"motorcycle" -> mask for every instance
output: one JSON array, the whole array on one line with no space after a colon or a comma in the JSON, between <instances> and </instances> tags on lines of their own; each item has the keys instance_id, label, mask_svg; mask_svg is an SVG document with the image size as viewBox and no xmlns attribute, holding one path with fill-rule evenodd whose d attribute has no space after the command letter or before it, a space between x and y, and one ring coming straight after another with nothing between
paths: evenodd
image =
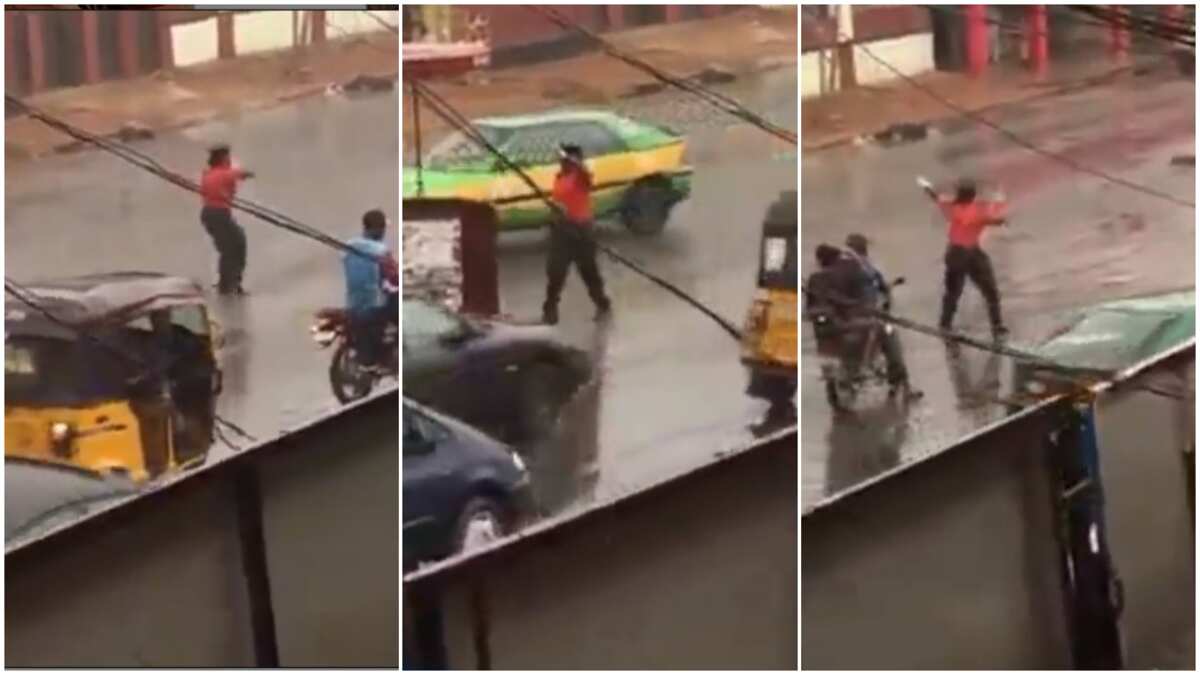
<instances>
[{"instance_id":1,"label":"motorcycle","mask_svg":"<svg viewBox=\"0 0 1200 675\"><path fill-rule=\"evenodd\" d=\"M383 370L365 368L360 362L351 337L351 326L348 314L344 308L324 308L316 312L310 331L314 340L321 349L334 348L329 370L329 380L335 396L340 403L345 404L366 397L378 383L387 378L399 379L399 332L397 323L389 322L385 329L382 348L387 356Z\"/></svg>"},{"instance_id":2,"label":"motorcycle","mask_svg":"<svg viewBox=\"0 0 1200 675\"><path fill-rule=\"evenodd\" d=\"M889 399L899 394L898 388L890 385L888 375L888 360L885 351L885 342L897 339L894 325L872 318L858 320L864 324L855 332L858 336L851 337L845 328L829 328L839 336L825 341L826 346L818 349L821 377L824 382L827 400L835 410L847 410L851 408L861 392L865 389L880 386L889 388ZM812 318L819 334L824 326L832 324L833 318L827 315L819 315ZM890 302L883 300L878 308L884 312L890 312ZM900 276L891 283L892 288L902 285L906 280Z\"/></svg>"}]
</instances>

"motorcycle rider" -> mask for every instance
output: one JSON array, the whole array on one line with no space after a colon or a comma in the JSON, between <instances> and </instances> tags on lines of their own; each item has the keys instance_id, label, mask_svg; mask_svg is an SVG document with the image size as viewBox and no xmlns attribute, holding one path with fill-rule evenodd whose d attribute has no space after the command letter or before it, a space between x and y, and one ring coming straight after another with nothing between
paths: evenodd
<instances>
[{"instance_id":1,"label":"motorcycle rider","mask_svg":"<svg viewBox=\"0 0 1200 675\"><path fill-rule=\"evenodd\" d=\"M884 311L890 311L892 302L891 288L886 278L869 257L868 248L868 239L860 233L852 233L846 237L846 257L857 264L869 280L869 301ZM894 393L897 388L904 387L910 397L918 397L923 393L912 388L901 348L899 334L895 331L881 330L881 346L888 364L888 374L889 384Z\"/></svg>"},{"instance_id":2,"label":"motorcycle rider","mask_svg":"<svg viewBox=\"0 0 1200 675\"><path fill-rule=\"evenodd\" d=\"M384 241L387 227L387 218L381 210L374 209L363 214L363 235L350 240L348 244L352 251L347 251L343 258L346 292L347 313L352 339L361 365L364 369L377 374L387 371L383 361L383 337L389 320L396 321L398 302L385 293L384 281L398 276L397 267Z\"/></svg>"},{"instance_id":3,"label":"motorcycle rider","mask_svg":"<svg viewBox=\"0 0 1200 675\"><path fill-rule=\"evenodd\" d=\"M881 329L877 319L872 317L871 310L876 310L874 281L857 259L828 244L819 244L816 250L816 257L820 268L807 279L805 295L805 313L813 322L819 351L828 354L835 354L850 364L850 372L856 372L861 365L862 348L871 331ZM887 367L890 394L894 395L900 388L904 388L910 398L920 396L908 383L907 374L895 335L888 336L885 331L882 345Z\"/></svg>"}]
</instances>

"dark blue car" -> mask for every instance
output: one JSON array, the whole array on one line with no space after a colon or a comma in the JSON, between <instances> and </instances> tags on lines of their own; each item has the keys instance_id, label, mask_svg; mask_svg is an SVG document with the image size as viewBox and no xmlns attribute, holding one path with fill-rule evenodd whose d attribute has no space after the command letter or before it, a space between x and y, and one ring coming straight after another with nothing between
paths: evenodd
<instances>
[{"instance_id":1,"label":"dark blue car","mask_svg":"<svg viewBox=\"0 0 1200 675\"><path fill-rule=\"evenodd\" d=\"M426 408L406 398L403 402L402 420L403 444L403 515L404 567L407 572L421 562L434 561L494 540L511 531L531 506L529 475L520 457L509 447L462 423Z\"/></svg>"}]
</instances>

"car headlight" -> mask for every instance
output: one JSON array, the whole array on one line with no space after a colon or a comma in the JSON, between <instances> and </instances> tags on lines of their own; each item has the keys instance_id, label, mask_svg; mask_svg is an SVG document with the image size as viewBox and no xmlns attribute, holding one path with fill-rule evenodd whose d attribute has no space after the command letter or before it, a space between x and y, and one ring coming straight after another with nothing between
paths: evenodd
<instances>
[{"instance_id":1,"label":"car headlight","mask_svg":"<svg viewBox=\"0 0 1200 675\"><path fill-rule=\"evenodd\" d=\"M518 453L512 451L511 456L514 466L522 473L526 473L527 469L524 460L520 457Z\"/></svg>"}]
</instances>

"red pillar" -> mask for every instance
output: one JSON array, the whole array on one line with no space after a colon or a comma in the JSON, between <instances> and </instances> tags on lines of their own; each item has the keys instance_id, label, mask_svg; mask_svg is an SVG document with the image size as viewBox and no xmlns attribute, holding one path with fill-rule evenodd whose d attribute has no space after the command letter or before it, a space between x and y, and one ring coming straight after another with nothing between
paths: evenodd
<instances>
[{"instance_id":1,"label":"red pillar","mask_svg":"<svg viewBox=\"0 0 1200 675\"><path fill-rule=\"evenodd\" d=\"M1126 61L1128 57L1130 42L1130 35L1128 29L1120 25L1118 21L1114 20L1110 22L1110 52L1115 61L1122 62ZM1107 11L1115 15L1125 15L1126 13L1122 6L1111 5L1107 7Z\"/></svg>"},{"instance_id":2,"label":"red pillar","mask_svg":"<svg viewBox=\"0 0 1200 675\"><path fill-rule=\"evenodd\" d=\"M986 71L988 62L988 25L986 21L986 11L984 5L966 5L965 10L966 31L965 29L968 71L971 76L975 77L983 75Z\"/></svg>"},{"instance_id":3,"label":"red pillar","mask_svg":"<svg viewBox=\"0 0 1200 675\"><path fill-rule=\"evenodd\" d=\"M170 69L175 67L172 37L171 38L172 13L169 9L155 12L157 22L160 50L160 67L163 69Z\"/></svg>"},{"instance_id":4,"label":"red pillar","mask_svg":"<svg viewBox=\"0 0 1200 675\"><path fill-rule=\"evenodd\" d=\"M98 83L101 78L98 25L99 21L97 12L93 10L85 10L80 12L80 22L82 42L82 54L84 82L90 84Z\"/></svg>"},{"instance_id":5,"label":"red pillar","mask_svg":"<svg viewBox=\"0 0 1200 675\"><path fill-rule=\"evenodd\" d=\"M319 44L326 41L326 10L311 10L312 34L313 42Z\"/></svg>"},{"instance_id":6,"label":"red pillar","mask_svg":"<svg viewBox=\"0 0 1200 675\"><path fill-rule=\"evenodd\" d=\"M217 17L218 58L224 59L235 57L236 53L234 34L234 23L233 15L227 12L221 12Z\"/></svg>"},{"instance_id":7,"label":"red pillar","mask_svg":"<svg viewBox=\"0 0 1200 675\"><path fill-rule=\"evenodd\" d=\"M1048 27L1046 6L1042 5L1029 6L1028 15L1028 22L1026 26L1030 69L1039 76L1045 75L1048 64Z\"/></svg>"},{"instance_id":8,"label":"red pillar","mask_svg":"<svg viewBox=\"0 0 1200 675\"><path fill-rule=\"evenodd\" d=\"M17 45L18 24L23 18L23 14L12 10L4 12L6 69L5 80L13 94L24 92L20 78L20 72L18 68Z\"/></svg>"},{"instance_id":9,"label":"red pillar","mask_svg":"<svg viewBox=\"0 0 1200 675\"><path fill-rule=\"evenodd\" d=\"M43 90L47 87L46 68L45 39L41 12L36 11L29 11L25 13L27 24L29 58L30 68L30 90L35 93Z\"/></svg>"},{"instance_id":10,"label":"red pillar","mask_svg":"<svg viewBox=\"0 0 1200 675\"><path fill-rule=\"evenodd\" d=\"M625 24L624 17L624 5L607 5L606 7L609 29L612 30L619 30L623 28Z\"/></svg>"},{"instance_id":11,"label":"red pillar","mask_svg":"<svg viewBox=\"0 0 1200 675\"><path fill-rule=\"evenodd\" d=\"M140 53L137 27L139 15L136 11L120 10L117 13L117 49L122 77L129 78L136 76L139 72L139 57Z\"/></svg>"}]
</instances>

